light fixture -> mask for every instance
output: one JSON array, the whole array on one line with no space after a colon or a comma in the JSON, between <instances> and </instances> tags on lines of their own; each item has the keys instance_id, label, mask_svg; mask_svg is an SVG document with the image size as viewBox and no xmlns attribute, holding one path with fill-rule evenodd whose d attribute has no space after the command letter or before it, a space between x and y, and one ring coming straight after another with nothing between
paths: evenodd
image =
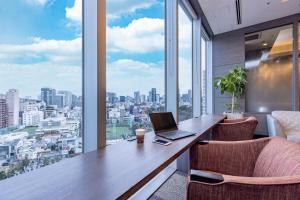
<instances>
[{"instance_id":1,"label":"light fixture","mask_svg":"<svg viewBox=\"0 0 300 200\"><path fill-rule=\"evenodd\" d=\"M289 1L287 0L281 0L281 3L285 3Z\"/></svg>"},{"instance_id":2,"label":"light fixture","mask_svg":"<svg viewBox=\"0 0 300 200\"><path fill-rule=\"evenodd\" d=\"M262 44L262 46L266 47L268 44L267 42L263 41Z\"/></svg>"}]
</instances>

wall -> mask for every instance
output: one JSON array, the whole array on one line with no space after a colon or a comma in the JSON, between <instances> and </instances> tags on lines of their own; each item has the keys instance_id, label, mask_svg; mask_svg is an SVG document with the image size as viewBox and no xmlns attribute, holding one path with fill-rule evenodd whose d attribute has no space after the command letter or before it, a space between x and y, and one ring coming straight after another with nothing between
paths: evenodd
<instances>
[{"instance_id":1,"label":"wall","mask_svg":"<svg viewBox=\"0 0 300 200\"><path fill-rule=\"evenodd\" d=\"M300 14L294 15L279 19L244 28L238 30L220 34L214 36L213 41L213 77L223 76L236 66L244 67L245 61L245 51L244 36L246 33L250 33L288 24L298 24L298 21L300 21ZM231 99L229 95L221 95L219 91L214 89L214 114L221 114L226 110L224 105L230 102ZM269 113L246 113L246 115L253 115L259 120L259 124L256 130L256 134L264 135L268 135L267 129L266 116ZM245 111L245 97L242 97L240 101L241 109L243 111Z\"/></svg>"}]
</instances>

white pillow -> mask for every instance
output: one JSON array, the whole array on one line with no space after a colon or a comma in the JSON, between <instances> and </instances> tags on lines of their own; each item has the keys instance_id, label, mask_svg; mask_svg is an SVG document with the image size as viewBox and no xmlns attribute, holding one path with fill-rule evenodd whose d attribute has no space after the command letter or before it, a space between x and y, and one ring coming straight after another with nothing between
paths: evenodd
<instances>
[{"instance_id":1,"label":"white pillow","mask_svg":"<svg viewBox=\"0 0 300 200\"><path fill-rule=\"evenodd\" d=\"M296 142L296 143L300 144L300 133L297 135L288 135L287 138L288 141Z\"/></svg>"},{"instance_id":2,"label":"white pillow","mask_svg":"<svg viewBox=\"0 0 300 200\"><path fill-rule=\"evenodd\" d=\"M273 117L278 120L283 129L284 134L287 135L300 135L300 112L298 111L273 111L272 114Z\"/></svg>"}]
</instances>

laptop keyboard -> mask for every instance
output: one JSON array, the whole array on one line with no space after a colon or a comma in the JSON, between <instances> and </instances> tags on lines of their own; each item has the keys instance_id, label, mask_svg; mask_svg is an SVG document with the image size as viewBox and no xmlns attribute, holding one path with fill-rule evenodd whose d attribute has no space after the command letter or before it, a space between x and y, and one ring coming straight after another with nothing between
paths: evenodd
<instances>
[{"instance_id":1,"label":"laptop keyboard","mask_svg":"<svg viewBox=\"0 0 300 200\"><path fill-rule=\"evenodd\" d=\"M164 132L163 135L167 137L170 137L175 135L179 136L183 135L187 135L188 132L187 131L175 130L177 131Z\"/></svg>"}]
</instances>

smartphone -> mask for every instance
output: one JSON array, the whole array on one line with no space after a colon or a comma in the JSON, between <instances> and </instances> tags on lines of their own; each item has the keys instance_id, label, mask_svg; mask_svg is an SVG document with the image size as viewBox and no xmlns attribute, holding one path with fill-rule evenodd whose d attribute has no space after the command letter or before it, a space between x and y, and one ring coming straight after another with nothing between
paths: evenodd
<instances>
[{"instance_id":1,"label":"smartphone","mask_svg":"<svg viewBox=\"0 0 300 200\"><path fill-rule=\"evenodd\" d=\"M171 142L169 141L164 140L160 139L154 139L153 142L154 143L160 144L166 146L171 144Z\"/></svg>"}]
</instances>

